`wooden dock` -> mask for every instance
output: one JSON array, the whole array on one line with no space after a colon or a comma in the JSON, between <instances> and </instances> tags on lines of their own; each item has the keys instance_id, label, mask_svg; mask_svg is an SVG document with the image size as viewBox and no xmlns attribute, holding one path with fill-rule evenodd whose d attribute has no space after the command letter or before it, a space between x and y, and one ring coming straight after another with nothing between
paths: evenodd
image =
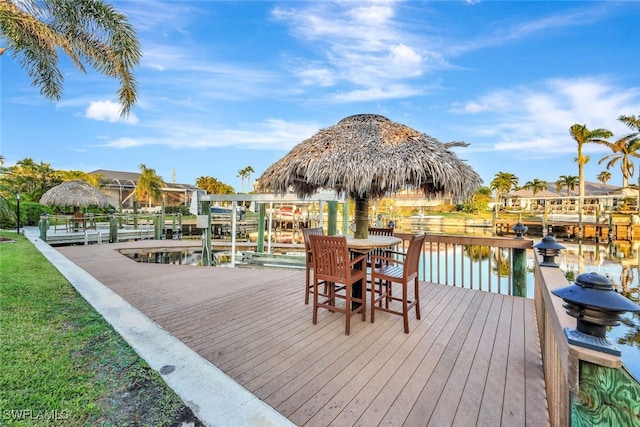
<instances>
[{"instance_id":1,"label":"wooden dock","mask_svg":"<svg viewBox=\"0 0 640 427\"><path fill-rule=\"evenodd\" d=\"M350 336L344 335L344 316L323 311L316 326L311 323L312 307L304 304L304 271L275 269L206 267L137 263L121 255L116 249L189 245L184 241L139 241L106 245L62 247L58 250L268 404L300 426L371 426L375 425L438 426L546 426L549 422L533 300L421 282L422 320L410 319L410 334L404 334L400 317L384 313L376 314L376 324L354 318Z\"/></svg>"}]
</instances>

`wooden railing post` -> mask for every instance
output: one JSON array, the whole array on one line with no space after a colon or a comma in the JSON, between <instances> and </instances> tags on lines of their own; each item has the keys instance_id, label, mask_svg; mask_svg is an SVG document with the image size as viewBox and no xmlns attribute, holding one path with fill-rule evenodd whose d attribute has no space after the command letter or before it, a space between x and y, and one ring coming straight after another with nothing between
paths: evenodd
<instances>
[{"instance_id":1,"label":"wooden railing post","mask_svg":"<svg viewBox=\"0 0 640 427\"><path fill-rule=\"evenodd\" d=\"M109 217L109 242L112 243L116 243L118 240L118 218L113 214L112 213Z\"/></svg>"},{"instance_id":2,"label":"wooden railing post","mask_svg":"<svg viewBox=\"0 0 640 427\"><path fill-rule=\"evenodd\" d=\"M202 266L211 266L212 262L211 245L211 209L209 201L202 201L201 204L203 214L206 213L207 217L207 226L204 230L203 242L202 257Z\"/></svg>"},{"instance_id":3,"label":"wooden railing post","mask_svg":"<svg viewBox=\"0 0 640 427\"><path fill-rule=\"evenodd\" d=\"M265 230L266 208L266 204L262 202L259 206L258 232L257 237L257 243L256 252L260 253L264 252L264 238Z\"/></svg>"},{"instance_id":4,"label":"wooden railing post","mask_svg":"<svg viewBox=\"0 0 640 427\"><path fill-rule=\"evenodd\" d=\"M527 262L526 249L513 248L512 251L512 295L516 296L525 297L527 296L527 270L526 272Z\"/></svg>"},{"instance_id":5,"label":"wooden railing post","mask_svg":"<svg viewBox=\"0 0 640 427\"><path fill-rule=\"evenodd\" d=\"M49 227L48 214L47 216L46 214L41 216L39 223L39 227L40 239L46 242L47 238L47 231Z\"/></svg>"}]
</instances>

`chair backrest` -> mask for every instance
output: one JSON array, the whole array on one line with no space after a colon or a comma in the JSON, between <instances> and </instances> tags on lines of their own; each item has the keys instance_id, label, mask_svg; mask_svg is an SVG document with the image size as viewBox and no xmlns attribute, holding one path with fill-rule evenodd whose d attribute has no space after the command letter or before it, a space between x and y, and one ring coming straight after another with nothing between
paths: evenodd
<instances>
[{"instance_id":1,"label":"chair backrest","mask_svg":"<svg viewBox=\"0 0 640 427\"><path fill-rule=\"evenodd\" d=\"M322 227L319 227L315 228L305 228L302 230L304 239L305 251L308 252L311 250L310 242L309 237L311 235L322 235L324 234L323 229Z\"/></svg>"},{"instance_id":2,"label":"chair backrest","mask_svg":"<svg viewBox=\"0 0 640 427\"><path fill-rule=\"evenodd\" d=\"M414 235L411 239L406 254L404 266L404 274L405 278L411 278L418 275L420 257L426 236L424 233L419 235Z\"/></svg>"},{"instance_id":3,"label":"chair backrest","mask_svg":"<svg viewBox=\"0 0 640 427\"><path fill-rule=\"evenodd\" d=\"M381 236L393 236L394 228L392 227L388 228L384 228L368 227L368 235ZM380 249L375 249L371 251L369 255L384 256L386 251L385 247Z\"/></svg>"},{"instance_id":4,"label":"chair backrest","mask_svg":"<svg viewBox=\"0 0 640 427\"><path fill-rule=\"evenodd\" d=\"M316 280L321 280L338 283L346 283L349 277L350 271L350 256L345 236L337 236L309 235L313 256L313 267Z\"/></svg>"},{"instance_id":5,"label":"chair backrest","mask_svg":"<svg viewBox=\"0 0 640 427\"><path fill-rule=\"evenodd\" d=\"M312 253L310 241L308 236L315 235L322 235L324 234L322 226L315 228L303 228L303 234L304 242L306 257L306 262L308 267L311 266L312 260Z\"/></svg>"},{"instance_id":6,"label":"chair backrest","mask_svg":"<svg viewBox=\"0 0 640 427\"><path fill-rule=\"evenodd\" d=\"M394 229L393 227L389 228L381 228L369 227L368 230L368 234L370 235L389 236L393 236Z\"/></svg>"}]
</instances>

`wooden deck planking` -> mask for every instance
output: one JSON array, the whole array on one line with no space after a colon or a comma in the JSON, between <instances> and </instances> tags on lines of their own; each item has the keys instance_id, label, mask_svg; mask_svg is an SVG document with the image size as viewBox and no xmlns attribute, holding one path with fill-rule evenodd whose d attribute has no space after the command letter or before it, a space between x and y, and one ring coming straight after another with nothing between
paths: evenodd
<instances>
[{"instance_id":1,"label":"wooden deck planking","mask_svg":"<svg viewBox=\"0 0 640 427\"><path fill-rule=\"evenodd\" d=\"M499 321L497 325L496 333L491 352L488 356L490 359L483 396L477 423L479 425L501 425L501 417L502 411L497 409L503 407L506 376L506 370L508 358L509 341L511 325L511 318L513 305L513 301L509 299L504 299L501 309Z\"/></svg>"},{"instance_id":2,"label":"wooden deck planking","mask_svg":"<svg viewBox=\"0 0 640 427\"><path fill-rule=\"evenodd\" d=\"M354 399L355 404L351 406L345 416L359 417L354 420L356 425L375 425L380 422L402 389L404 381L400 376L401 372L397 373L406 361L411 359L411 355L416 347L420 348L428 342L429 333L433 335L439 324L445 324L450 314L443 310L454 296L448 287L442 287L433 298L429 300L423 313L423 320L409 336L398 334L385 348L383 363L381 368L368 370L372 377L365 388ZM413 327L412 322L409 327Z\"/></svg>"},{"instance_id":3,"label":"wooden deck planking","mask_svg":"<svg viewBox=\"0 0 640 427\"><path fill-rule=\"evenodd\" d=\"M525 407L518 403L526 400L525 391L525 383L522 379L525 374L525 348L524 339L525 335L524 330L524 300L514 300L511 321L511 327L508 350L506 375L504 387L504 397L501 418L501 423L508 425L519 426L524 425L525 415Z\"/></svg>"},{"instance_id":4,"label":"wooden deck planking","mask_svg":"<svg viewBox=\"0 0 640 427\"><path fill-rule=\"evenodd\" d=\"M436 405L428 419L434 425L452 425L457 411L453 411L451 407L444 403L449 402L455 402L463 394L466 381L470 373L472 364L478 349L482 332L487 319L493 298L493 294L488 293L484 293L479 307L475 314L471 327L468 329L461 348L458 354L453 357L452 363L455 363L446 380L446 382L438 398ZM430 391L429 389L423 389L423 393L428 400ZM431 398L432 402L436 400Z\"/></svg>"},{"instance_id":5,"label":"wooden deck planking","mask_svg":"<svg viewBox=\"0 0 640 427\"><path fill-rule=\"evenodd\" d=\"M63 248L59 250L260 398L297 424L310 426L381 425L546 425L548 421L533 301L430 283L420 283L422 320L410 319L411 334L403 334L401 317L379 312L374 325L353 316L351 336L344 335L344 316L321 309L317 326L311 323L312 305L304 305L304 271L294 270L203 268L175 265L139 264L117 253L116 247L147 247L159 242L138 242ZM162 241L164 247L174 242Z\"/></svg>"},{"instance_id":6,"label":"wooden deck planking","mask_svg":"<svg viewBox=\"0 0 640 427\"><path fill-rule=\"evenodd\" d=\"M381 422L386 425L403 425L410 412L416 404L418 398L425 384L432 375L458 326L465 316L466 312L476 296L476 292L465 292L460 300L458 306L454 305L450 316L442 327L436 329L434 322L433 335L426 334L414 351L411 356L398 370L391 381L398 379L399 392ZM433 397L440 393L436 390Z\"/></svg>"}]
</instances>

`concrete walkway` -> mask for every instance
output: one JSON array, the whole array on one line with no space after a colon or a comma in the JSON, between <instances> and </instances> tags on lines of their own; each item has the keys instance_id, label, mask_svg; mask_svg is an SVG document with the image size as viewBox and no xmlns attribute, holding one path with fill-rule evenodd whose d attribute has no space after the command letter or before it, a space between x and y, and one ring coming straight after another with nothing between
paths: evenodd
<instances>
[{"instance_id":1,"label":"concrete walkway","mask_svg":"<svg viewBox=\"0 0 640 427\"><path fill-rule=\"evenodd\" d=\"M130 304L39 238L39 229L26 227L23 231L25 235L35 246L66 278L74 287L112 326L143 359L150 365L193 411L202 422L209 426L232 426L236 427L251 426L267 427L272 426L294 426L290 421L233 380L215 366L167 332Z\"/></svg>"}]
</instances>

